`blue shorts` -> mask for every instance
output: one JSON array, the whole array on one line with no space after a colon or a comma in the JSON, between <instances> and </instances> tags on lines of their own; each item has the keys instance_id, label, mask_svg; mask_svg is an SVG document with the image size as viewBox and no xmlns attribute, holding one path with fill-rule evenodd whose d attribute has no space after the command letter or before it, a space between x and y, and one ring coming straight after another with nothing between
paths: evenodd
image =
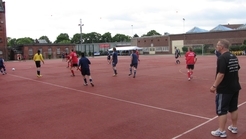
<instances>
[{"instance_id":1,"label":"blue shorts","mask_svg":"<svg viewBox=\"0 0 246 139\"><path fill-rule=\"evenodd\" d=\"M236 92L228 94L224 94L218 93L216 95L216 114L220 116L220 115L224 115L228 113L229 112L233 112L237 110L238 108L238 101L239 91Z\"/></svg>"},{"instance_id":2,"label":"blue shorts","mask_svg":"<svg viewBox=\"0 0 246 139\"><path fill-rule=\"evenodd\" d=\"M88 68L83 68L81 69L81 73L84 77L86 75L90 76L90 69Z\"/></svg>"},{"instance_id":3,"label":"blue shorts","mask_svg":"<svg viewBox=\"0 0 246 139\"><path fill-rule=\"evenodd\" d=\"M131 66L129 67L135 67L137 69L138 64L137 63L133 63L129 65Z\"/></svg>"},{"instance_id":4,"label":"blue shorts","mask_svg":"<svg viewBox=\"0 0 246 139\"><path fill-rule=\"evenodd\" d=\"M115 67L116 67L117 63L118 62L112 62L112 66Z\"/></svg>"}]
</instances>

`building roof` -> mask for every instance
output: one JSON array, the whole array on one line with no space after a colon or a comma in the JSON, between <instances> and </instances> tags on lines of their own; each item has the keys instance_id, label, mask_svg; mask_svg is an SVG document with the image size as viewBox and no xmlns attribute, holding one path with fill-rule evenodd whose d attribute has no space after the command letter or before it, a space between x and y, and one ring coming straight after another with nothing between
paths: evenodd
<instances>
[{"instance_id":1,"label":"building roof","mask_svg":"<svg viewBox=\"0 0 246 139\"><path fill-rule=\"evenodd\" d=\"M207 30L196 27L193 28L187 32L185 33L195 33L208 32Z\"/></svg>"},{"instance_id":2,"label":"building roof","mask_svg":"<svg viewBox=\"0 0 246 139\"><path fill-rule=\"evenodd\" d=\"M226 24L222 26L224 26L232 29L236 29L244 24L228 24L226 25Z\"/></svg>"},{"instance_id":3,"label":"building roof","mask_svg":"<svg viewBox=\"0 0 246 139\"><path fill-rule=\"evenodd\" d=\"M245 29L246 29L246 24L243 24L237 28L238 30Z\"/></svg>"},{"instance_id":4,"label":"building roof","mask_svg":"<svg viewBox=\"0 0 246 139\"><path fill-rule=\"evenodd\" d=\"M44 39L39 39L35 41L37 42L35 43L49 43Z\"/></svg>"},{"instance_id":5,"label":"building roof","mask_svg":"<svg viewBox=\"0 0 246 139\"><path fill-rule=\"evenodd\" d=\"M219 25L217 26L211 30L210 31L210 32L221 31L226 31L233 30L231 28L221 25Z\"/></svg>"}]
</instances>

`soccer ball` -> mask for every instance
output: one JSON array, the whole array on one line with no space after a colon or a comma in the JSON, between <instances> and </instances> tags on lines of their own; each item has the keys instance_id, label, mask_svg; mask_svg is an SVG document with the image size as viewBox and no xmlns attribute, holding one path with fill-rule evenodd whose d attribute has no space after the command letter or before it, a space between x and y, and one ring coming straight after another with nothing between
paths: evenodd
<instances>
[{"instance_id":1,"label":"soccer ball","mask_svg":"<svg viewBox=\"0 0 246 139\"><path fill-rule=\"evenodd\" d=\"M15 71L15 68L12 68L12 71Z\"/></svg>"}]
</instances>

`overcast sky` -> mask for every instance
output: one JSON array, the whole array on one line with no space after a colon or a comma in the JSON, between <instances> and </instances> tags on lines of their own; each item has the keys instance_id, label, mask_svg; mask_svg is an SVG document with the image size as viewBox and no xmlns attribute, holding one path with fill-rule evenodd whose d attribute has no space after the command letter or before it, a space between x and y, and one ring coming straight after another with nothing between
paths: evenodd
<instances>
[{"instance_id":1,"label":"overcast sky","mask_svg":"<svg viewBox=\"0 0 246 139\"><path fill-rule=\"evenodd\" d=\"M176 34L187 32L195 26L206 30L210 30L220 24L246 24L246 0L145 0L147 1L139 0L5 0L6 10L6 16L7 36L13 38L30 37L34 39L38 38L44 35L48 36L51 41L55 41L57 36L61 33L67 33L71 39L75 33L80 33L79 23L81 18L84 25L82 31L84 33L96 32L102 34L110 32L113 36L118 33L133 36L133 34L137 34L140 36L151 30L155 30L161 34L165 32Z\"/></svg>"}]
</instances>

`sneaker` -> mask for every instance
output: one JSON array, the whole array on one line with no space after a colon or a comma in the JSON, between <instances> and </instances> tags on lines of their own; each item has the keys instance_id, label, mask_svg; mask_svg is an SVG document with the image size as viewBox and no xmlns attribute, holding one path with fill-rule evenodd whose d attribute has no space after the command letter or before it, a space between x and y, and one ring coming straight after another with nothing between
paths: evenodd
<instances>
[{"instance_id":1,"label":"sneaker","mask_svg":"<svg viewBox=\"0 0 246 139\"><path fill-rule=\"evenodd\" d=\"M88 86L88 84L86 83L84 83L84 86Z\"/></svg>"},{"instance_id":2,"label":"sneaker","mask_svg":"<svg viewBox=\"0 0 246 139\"><path fill-rule=\"evenodd\" d=\"M214 131L211 131L211 134L214 136L225 138L226 136L227 138L226 131L223 131L223 132L218 129Z\"/></svg>"},{"instance_id":3,"label":"sneaker","mask_svg":"<svg viewBox=\"0 0 246 139\"><path fill-rule=\"evenodd\" d=\"M118 74L113 74L113 78L114 77Z\"/></svg>"},{"instance_id":4,"label":"sneaker","mask_svg":"<svg viewBox=\"0 0 246 139\"><path fill-rule=\"evenodd\" d=\"M232 133L236 134L237 132L237 127L233 127L230 125L229 127L228 125L228 131L229 129Z\"/></svg>"},{"instance_id":5,"label":"sneaker","mask_svg":"<svg viewBox=\"0 0 246 139\"><path fill-rule=\"evenodd\" d=\"M192 80L190 79L192 78L188 78L188 81Z\"/></svg>"},{"instance_id":6,"label":"sneaker","mask_svg":"<svg viewBox=\"0 0 246 139\"><path fill-rule=\"evenodd\" d=\"M42 75L37 75L37 77L42 77Z\"/></svg>"},{"instance_id":7,"label":"sneaker","mask_svg":"<svg viewBox=\"0 0 246 139\"><path fill-rule=\"evenodd\" d=\"M74 77L76 75L71 75L71 77Z\"/></svg>"},{"instance_id":8,"label":"sneaker","mask_svg":"<svg viewBox=\"0 0 246 139\"><path fill-rule=\"evenodd\" d=\"M131 76L133 74L128 74L128 76Z\"/></svg>"},{"instance_id":9,"label":"sneaker","mask_svg":"<svg viewBox=\"0 0 246 139\"><path fill-rule=\"evenodd\" d=\"M94 86L94 84L92 82L90 83L93 88Z\"/></svg>"}]
</instances>

